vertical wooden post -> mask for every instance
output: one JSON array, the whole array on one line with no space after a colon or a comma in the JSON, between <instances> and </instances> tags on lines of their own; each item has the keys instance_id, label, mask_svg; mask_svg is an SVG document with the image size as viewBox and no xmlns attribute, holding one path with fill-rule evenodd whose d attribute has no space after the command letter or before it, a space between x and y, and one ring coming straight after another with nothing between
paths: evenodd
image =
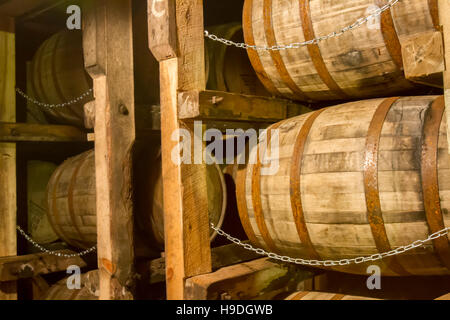
<instances>
[{"instance_id":1,"label":"vertical wooden post","mask_svg":"<svg viewBox=\"0 0 450 320\"><path fill-rule=\"evenodd\" d=\"M447 122L447 139L450 146L450 19L449 21L450 13L450 2L447 0L438 0L439 18L440 23L442 27L444 46L445 72L444 70L443 77L444 91L446 116ZM450 151L449 147L449 153Z\"/></svg>"},{"instance_id":2,"label":"vertical wooden post","mask_svg":"<svg viewBox=\"0 0 450 320\"><path fill-rule=\"evenodd\" d=\"M100 272L100 300L133 299L135 277L134 270L133 219L132 186L132 158L135 139L134 90L131 0L99 0L94 2L87 1L84 10L83 44L86 69L94 80L95 110L95 143L98 247L98 264Z\"/></svg>"},{"instance_id":3,"label":"vertical wooden post","mask_svg":"<svg viewBox=\"0 0 450 320\"><path fill-rule=\"evenodd\" d=\"M176 0L175 4L170 0L148 0L149 28L149 47L160 63L161 120L164 203L166 270L167 299L185 299L185 278L211 272L211 256L209 238L209 230L206 181L206 167L203 161L199 164L176 163L173 156L180 153L179 144L182 135L180 129L185 129L189 133L192 143L195 138L192 126L184 123L178 119L179 109L187 106L177 98L180 91L197 90L204 90L206 85L205 75L203 27L203 0ZM195 159L193 147L191 148L191 160Z\"/></svg>"},{"instance_id":4,"label":"vertical wooden post","mask_svg":"<svg viewBox=\"0 0 450 320\"><path fill-rule=\"evenodd\" d=\"M16 231L16 147L14 143L0 143L0 256L12 256L17 254ZM0 16L0 121L11 122L15 122L16 118L15 85L15 44L14 19ZM13 300L17 299L17 290L15 282L0 282L0 300Z\"/></svg>"}]
</instances>

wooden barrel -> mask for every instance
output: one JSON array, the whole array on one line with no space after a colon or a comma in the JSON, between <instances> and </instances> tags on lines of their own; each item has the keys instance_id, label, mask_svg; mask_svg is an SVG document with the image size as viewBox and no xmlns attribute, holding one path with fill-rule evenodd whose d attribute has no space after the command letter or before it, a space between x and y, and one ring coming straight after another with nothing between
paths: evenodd
<instances>
[{"instance_id":1,"label":"wooden barrel","mask_svg":"<svg viewBox=\"0 0 450 320\"><path fill-rule=\"evenodd\" d=\"M399 2L389 10L385 11L379 19L374 19L339 36L295 49L290 49L279 51L247 50L253 66L261 81L272 94L303 101L342 100L352 98L365 98L391 95L412 88L411 84L404 78L401 48L401 42L415 35L436 31L439 25L437 0L411 0ZM384 5L387 0L359 0L339 1L317 0L245 0L243 18L245 42L250 45L267 46L282 45L306 41L332 33L352 24L360 18L368 16L375 9Z\"/></svg>"},{"instance_id":2,"label":"wooden barrel","mask_svg":"<svg viewBox=\"0 0 450 320\"><path fill-rule=\"evenodd\" d=\"M94 151L91 150L69 159L57 168L50 180L47 188L48 214L52 226L61 239L73 246L81 248L89 248L97 242L96 219L95 162ZM138 222L137 226L147 238L145 242L151 247L157 249L162 249L164 245L164 232L161 166L161 158L153 159L142 153L142 157L137 161L136 174L139 178L135 180L136 198L136 213L135 218ZM224 218L226 206L226 189L223 176L218 165L210 165L207 170L208 200L210 219L216 226L221 226ZM211 238L216 234L212 233Z\"/></svg>"},{"instance_id":3,"label":"wooden barrel","mask_svg":"<svg viewBox=\"0 0 450 320\"><path fill-rule=\"evenodd\" d=\"M443 97L425 96L364 100L331 107L282 121L269 127L268 133L260 142L262 154L259 161L254 161L238 171L236 192L242 224L249 238L255 245L277 253L303 259L332 260L365 256L389 251L425 238L431 234L450 226L450 160L447 141ZM383 275L450 275L450 256L449 237L445 236L405 253L379 261L333 267L334 270L366 275L366 268L371 264L380 265ZM267 157L266 136L278 133L279 149L273 147L274 153ZM262 172L267 166L277 169L272 172ZM251 153L252 157L256 156L256 146Z\"/></svg>"},{"instance_id":4,"label":"wooden barrel","mask_svg":"<svg viewBox=\"0 0 450 320\"><path fill-rule=\"evenodd\" d=\"M207 88L213 90L225 91L229 92L253 95L265 96L270 95L259 80L253 68L245 51L239 48L224 45L221 43L209 40L205 40L206 53L205 55L207 70ZM236 42L243 42L243 36L242 25L239 23L231 23L227 24L209 27L208 28L209 31L217 36L232 40Z\"/></svg>"},{"instance_id":5,"label":"wooden barrel","mask_svg":"<svg viewBox=\"0 0 450 320\"><path fill-rule=\"evenodd\" d=\"M144 212L149 211L149 214L141 214L137 216L139 228L151 237L151 242L155 244L158 249L164 250L164 212L162 174L162 163L160 153L153 162L158 164L158 166L152 166L147 163L141 161L137 165L136 171L141 178L137 185L141 186L137 192L137 197L136 202L139 212ZM225 216L227 201L227 190L223 173L220 167L216 164L206 165L207 171L206 179L207 187L207 198L208 204L209 220L217 226L221 227L223 223ZM217 233L211 229L210 240L213 241ZM149 169L153 169L148 173L144 173ZM150 175L150 179L146 178ZM151 230L150 234L147 230Z\"/></svg>"},{"instance_id":6,"label":"wooden barrel","mask_svg":"<svg viewBox=\"0 0 450 320\"><path fill-rule=\"evenodd\" d=\"M86 72L84 68L82 42L82 32L77 30L71 31L66 30L58 33L46 40L39 48L34 57L30 68L31 86L35 99L41 102L52 104L56 104L65 103L79 97L88 91L92 86L92 80ZM65 107L52 108L41 107L54 122L73 124L79 126L83 126L83 104L93 99L92 93L87 97L83 99L78 103Z\"/></svg>"},{"instance_id":7,"label":"wooden barrel","mask_svg":"<svg viewBox=\"0 0 450 320\"><path fill-rule=\"evenodd\" d=\"M55 164L49 162L37 161L29 161L27 164L27 191L28 213L28 231L33 239L38 243L45 244L56 241L58 237L51 226L47 216L47 211L46 188L51 176L57 167Z\"/></svg>"},{"instance_id":8,"label":"wooden barrel","mask_svg":"<svg viewBox=\"0 0 450 320\"><path fill-rule=\"evenodd\" d=\"M81 275L80 284L80 289L68 289L67 282L68 278L64 278L49 288L40 298L40 300L98 300L99 294L99 279L98 270L94 270Z\"/></svg>"},{"instance_id":9,"label":"wooden barrel","mask_svg":"<svg viewBox=\"0 0 450 320\"><path fill-rule=\"evenodd\" d=\"M367 297L355 296L340 294L320 292L306 291L300 291L302 292L297 292L293 293L286 298L285 300L337 300L378 300L380 299L371 298Z\"/></svg>"},{"instance_id":10,"label":"wooden barrel","mask_svg":"<svg viewBox=\"0 0 450 320\"><path fill-rule=\"evenodd\" d=\"M59 237L67 243L75 247L84 248L88 248L97 243L96 204L95 166L94 151L91 150L66 160L54 172L48 184L47 190L48 216L50 222L54 230Z\"/></svg>"}]
</instances>

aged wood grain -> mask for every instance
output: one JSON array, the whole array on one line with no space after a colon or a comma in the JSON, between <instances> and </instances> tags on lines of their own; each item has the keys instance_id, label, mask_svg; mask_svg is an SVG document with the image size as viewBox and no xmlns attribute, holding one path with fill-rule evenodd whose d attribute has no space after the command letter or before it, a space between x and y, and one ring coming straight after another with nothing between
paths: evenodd
<instances>
[{"instance_id":1,"label":"aged wood grain","mask_svg":"<svg viewBox=\"0 0 450 320\"><path fill-rule=\"evenodd\" d=\"M374 160L367 152L369 127L377 110L385 99L373 99L349 103L325 109L314 121L305 141L303 154L298 161L293 161L295 143L311 114L298 116L284 121L279 127L279 154L262 156L268 158L268 167L278 160L279 168L274 175L262 175L260 179L260 204L268 233L282 254L306 259L311 258L311 245L322 259L331 260L370 255L387 249L374 240L375 236L385 239L392 249L409 244L419 239L424 239L439 226L448 226L450 222L446 213L450 204L447 179L449 168L446 139L446 118L439 122L430 128L425 123L434 101L443 97L426 96L400 98L389 108L385 120L379 118L381 132L378 144L374 139ZM449 271L439 258L447 254L446 247L429 242L423 247L398 256L398 262L405 271L391 269L388 260L375 263L381 267L384 275L447 275ZM255 164L248 164L245 174L245 199L250 225L258 242L266 243L256 217L253 198L252 174ZM305 231L309 234L310 242L299 236L296 226L298 218L293 212L291 204L292 196L302 204ZM424 195L421 175L427 175L422 161L432 170L436 170L438 185L427 183L430 187ZM374 211L372 195L366 193L376 187L379 198L379 214L369 218L368 212ZM337 270L353 273L365 274L365 265L337 267ZM424 206L424 202L439 198L441 210L436 212L433 208ZM299 174L299 192L292 192L290 181ZM425 137L430 135L436 137L436 144L425 144ZM300 164L299 170L292 175L292 167L296 163ZM377 169L373 173L377 179L372 179L370 167ZM435 215L439 220L430 220ZM365 173L369 179L364 180ZM372 185L376 180L377 186Z\"/></svg>"},{"instance_id":2,"label":"aged wood grain","mask_svg":"<svg viewBox=\"0 0 450 320\"><path fill-rule=\"evenodd\" d=\"M0 247L0 257L7 256L13 256L17 254L16 233L16 149L15 143L0 143ZM9 122L15 122L16 116L15 85L15 33L0 31L0 121ZM16 282L0 283L0 299L13 300L17 299ZM14 24L14 20L7 17L0 17L0 20L9 21L9 25Z\"/></svg>"}]
</instances>

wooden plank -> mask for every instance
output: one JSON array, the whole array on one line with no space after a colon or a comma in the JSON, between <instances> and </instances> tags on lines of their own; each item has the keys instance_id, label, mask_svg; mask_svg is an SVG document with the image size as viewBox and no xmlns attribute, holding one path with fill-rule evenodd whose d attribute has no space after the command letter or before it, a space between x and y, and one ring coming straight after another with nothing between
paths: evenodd
<instances>
[{"instance_id":1,"label":"wooden plank","mask_svg":"<svg viewBox=\"0 0 450 320\"><path fill-rule=\"evenodd\" d=\"M446 300L450 300L450 293L447 294L442 296L434 300L443 300L441 301Z\"/></svg>"},{"instance_id":2,"label":"wooden plank","mask_svg":"<svg viewBox=\"0 0 450 320\"><path fill-rule=\"evenodd\" d=\"M194 91L180 92L178 96L180 108L179 109L179 119L186 119L215 120L238 121L265 122L275 122L285 119L288 115L288 109L293 107L293 103L287 100L264 97L260 97L208 90L209 91ZM304 106L299 105L301 113L312 111Z\"/></svg>"},{"instance_id":3,"label":"wooden plank","mask_svg":"<svg viewBox=\"0 0 450 320\"><path fill-rule=\"evenodd\" d=\"M85 66L94 81L95 111L95 136L97 207L98 261L100 273L100 300L119 299L133 299L134 286L133 209L132 196L132 152L135 139L134 91L131 0L119 1L103 1L89 2L83 9L85 15L83 40L85 60Z\"/></svg>"},{"instance_id":4,"label":"wooden plank","mask_svg":"<svg viewBox=\"0 0 450 320\"><path fill-rule=\"evenodd\" d=\"M446 109L445 113L447 118L447 139L450 146L450 112L449 108L450 104L450 21L448 18L450 14L450 5L449 1L445 0L438 0L439 20L442 27L444 46L445 70L443 74L444 88L444 93ZM450 147L449 148L450 153Z\"/></svg>"},{"instance_id":5,"label":"wooden plank","mask_svg":"<svg viewBox=\"0 0 450 320\"><path fill-rule=\"evenodd\" d=\"M247 250L235 244L230 244L211 249L212 265L212 270L217 270L223 267L232 265L252 260L260 257L261 256L252 251ZM146 262L144 262L138 265L138 272L145 277L148 273L150 284L162 282L165 280L165 259L164 257L156 259ZM249 241L245 241L242 243L249 243Z\"/></svg>"},{"instance_id":6,"label":"wooden plank","mask_svg":"<svg viewBox=\"0 0 450 320\"><path fill-rule=\"evenodd\" d=\"M313 277L314 273L306 269L299 268L291 264L280 264L270 261L267 257L236 265L222 268L213 273L192 277L186 281L186 298L192 300L230 300L269 299L283 292L294 292L300 283Z\"/></svg>"},{"instance_id":7,"label":"wooden plank","mask_svg":"<svg viewBox=\"0 0 450 320\"><path fill-rule=\"evenodd\" d=\"M48 274L57 272L64 271L71 265L75 265L81 268L87 266L86 262L80 257L72 257L68 258L64 257L59 257L55 255L50 255L46 253L39 253L35 254L32 254L20 256L0 257L0 281L11 281L26 278L32 278L38 275ZM55 253L68 254L74 254L75 252L68 250L60 250Z\"/></svg>"},{"instance_id":8,"label":"wooden plank","mask_svg":"<svg viewBox=\"0 0 450 320\"><path fill-rule=\"evenodd\" d=\"M183 123L178 120L178 91L206 90L205 72L203 26L203 0L175 0L175 15L169 11L167 20L149 18L150 25L148 30L164 30L167 34L171 33L171 25L176 22L176 35L160 38L150 36L150 47L163 47L170 48L179 55L175 58L162 60L163 56L156 56L160 61L161 109L161 129L164 197L167 298L171 300L184 298L184 284L186 278L211 271L211 257L209 241L209 228L207 204L206 175L206 164L193 164L179 163L172 160L172 153L177 154L178 143L182 137L180 129L188 130L190 137L194 137L192 126ZM165 9L169 7L168 0L161 0L162 4ZM171 41L175 37L178 39L176 49ZM195 139L191 139L191 143L197 145Z\"/></svg>"},{"instance_id":9,"label":"wooden plank","mask_svg":"<svg viewBox=\"0 0 450 320\"><path fill-rule=\"evenodd\" d=\"M148 26L149 48L157 60L160 61L176 57L177 37L176 26L175 19L171 18L175 16L175 1L153 0L148 0Z\"/></svg>"},{"instance_id":10,"label":"wooden plank","mask_svg":"<svg viewBox=\"0 0 450 320\"><path fill-rule=\"evenodd\" d=\"M442 34L440 31L431 31L431 32L418 35L403 42L402 45L402 53L404 69L406 78L412 81L436 87L442 87L442 73L445 69L444 60L444 52Z\"/></svg>"},{"instance_id":11,"label":"wooden plank","mask_svg":"<svg viewBox=\"0 0 450 320\"><path fill-rule=\"evenodd\" d=\"M65 125L46 125L26 123L10 123L0 122L0 142L16 142L23 141L46 142L68 142L72 141L79 142L87 141L85 132L76 127Z\"/></svg>"},{"instance_id":12,"label":"wooden plank","mask_svg":"<svg viewBox=\"0 0 450 320\"><path fill-rule=\"evenodd\" d=\"M206 164L188 164L182 163L178 164L172 160L172 152L178 148L178 142L181 138L181 133L179 129L186 129L191 137L195 136L191 128L179 122L177 118L177 85L178 59L174 58L160 62L161 82L161 121L163 186L164 192L166 266L167 288L167 299L184 299L184 281L186 277L209 272L211 271L211 260L209 240L209 227L207 205L206 176Z\"/></svg>"},{"instance_id":13,"label":"wooden plank","mask_svg":"<svg viewBox=\"0 0 450 320\"><path fill-rule=\"evenodd\" d=\"M16 234L16 149L15 143L0 143L0 247L0 257L7 256L16 255L17 251ZM15 122L16 118L15 83L15 34L10 32L0 31L0 73L2 76L0 78L0 121ZM12 300L17 299L17 290L15 281L14 282L0 283L0 300ZM0 20L7 19L9 25L14 25L14 20L6 17L1 17Z\"/></svg>"}]
</instances>

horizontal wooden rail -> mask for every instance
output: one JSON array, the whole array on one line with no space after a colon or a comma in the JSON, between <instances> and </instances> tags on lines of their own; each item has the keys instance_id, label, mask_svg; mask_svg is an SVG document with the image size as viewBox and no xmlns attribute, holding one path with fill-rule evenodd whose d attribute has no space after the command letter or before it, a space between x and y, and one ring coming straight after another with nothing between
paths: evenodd
<instances>
[{"instance_id":1,"label":"horizontal wooden rail","mask_svg":"<svg viewBox=\"0 0 450 320\"><path fill-rule=\"evenodd\" d=\"M208 91L192 91L180 92L178 95L178 104L180 105L178 117L182 120L199 120L225 122L229 121L233 122L272 123L300 114L310 111L307 107L287 100L264 97L246 95L216 91L206 90Z\"/></svg>"},{"instance_id":2,"label":"horizontal wooden rail","mask_svg":"<svg viewBox=\"0 0 450 320\"><path fill-rule=\"evenodd\" d=\"M249 251L235 244L220 246L221 247L212 248L211 252L212 262L212 268L214 271L223 267L232 265L252 260L261 256L255 253L256 252ZM138 272L146 277L146 274L149 274L149 284L157 283L165 281L165 257L150 261L146 261L138 264ZM247 240L243 243L249 243Z\"/></svg>"},{"instance_id":3,"label":"horizontal wooden rail","mask_svg":"<svg viewBox=\"0 0 450 320\"><path fill-rule=\"evenodd\" d=\"M276 263L271 261L267 258L263 258L244 263L222 268L212 273L196 276L191 278L186 281L186 299L191 300L227 300L270 299L279 294L286 292L291 292L296 291L299 284L303 281L312 279L315 275L313 271L292 265ZM323 271L317 271L318 274Z\"/></svg>"},{"instance_id":4,"label":"horizontal wooden rail","mask_svg":"<svg viewBox=\"0 0 450 320\"><path fill-rule=\"evenodd\" d=\"M69 266L74 265L78 266L81 268L86 266L86 262L80 257L73 257L69 258L52 255L45 253L40 253L36 254L32 254L20 256L0 257L0 282L9 281L25 278L31 278L40 275L63 271L65 271ZM63 254L72 254L75 252L68 250L56 251Z\"/></svg>"},{"instance_id":5,"label":"horizontal wooden rail","mask_svg":"<svg viewBox=\"0 0 450 320\"><path fill-rule=\"evenodd\" d=\"M19 142L23 141L40 142L82 142L87 141L87 134L80 129L73 126L61 125L49 125L25 123L10 123L0 122L0 142Z\"/></svg>"}]
</instances>

